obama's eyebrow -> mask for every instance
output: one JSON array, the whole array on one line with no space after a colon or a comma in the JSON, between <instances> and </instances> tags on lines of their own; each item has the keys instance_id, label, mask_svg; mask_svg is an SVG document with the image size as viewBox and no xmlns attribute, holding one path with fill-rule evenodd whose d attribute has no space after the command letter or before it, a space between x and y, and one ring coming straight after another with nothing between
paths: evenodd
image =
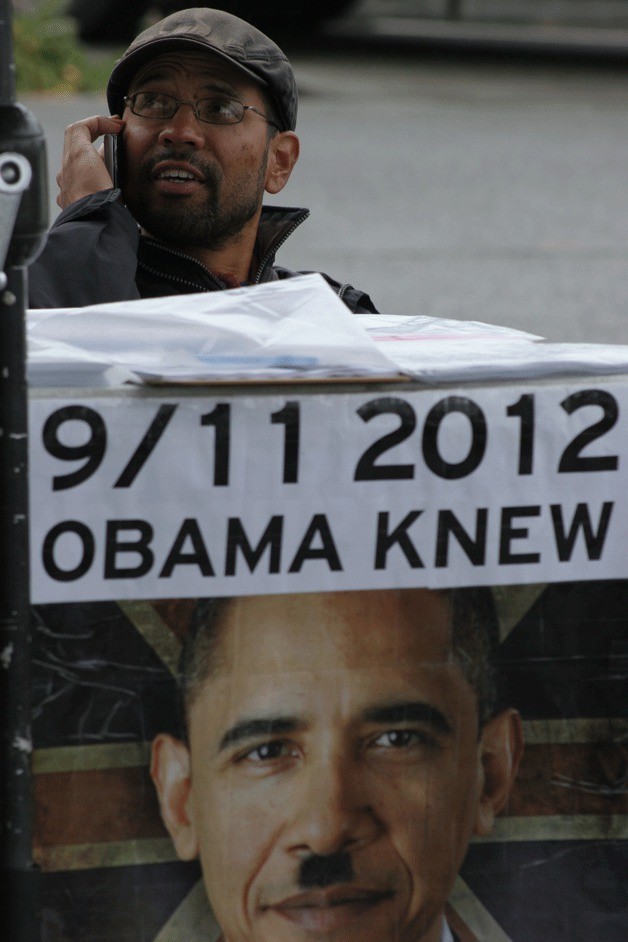
<instances>
[{"instance_id":1,"label":"obama's eyebrow","mask_svg":"<svg viewBox=\"0 0 628 942\"><path fill-rule=\"evenodd\" d=\"M220 739L218 751L222 751L227 748L242 742L261 737L269 737L294 732L303 729L305 725L304 721L293 717L276 716L276 717L244 719L236 723L227 730Z\"/></svg>"},{"instance_id":2,"label":"obama's eyebrow","mask_svg":"<svg viewBox=\"0 0 628 942\"><path fill-rule=\"evenodd\" d=\"M382 726L418 722L429 726L442 735L449 735L453 732L451 724L442 712L433 706L422 701L409 701L377 704L366 708L360 715L361 721ZM219 752L238 744L262 737L269 737L301 731L307 727L305 719L292 716L272 716L260 718L246 718L237 722L226 731L221 738L218 747Z\"/></svg>"},{"instance_id":3,"label":"obama's eyebrow","mask_svg":"<svg viewBox=\"0 0 628 942\"><path fill-rule=\"evenodd\" d=\"M420 701L384 703L366 708L362 714L363 721L379 725L392 725L401 723L418 722L430 726L440 733L448 735L453 732L451 723L441 711L428 703Z\"/></svg>"}]
</instances>

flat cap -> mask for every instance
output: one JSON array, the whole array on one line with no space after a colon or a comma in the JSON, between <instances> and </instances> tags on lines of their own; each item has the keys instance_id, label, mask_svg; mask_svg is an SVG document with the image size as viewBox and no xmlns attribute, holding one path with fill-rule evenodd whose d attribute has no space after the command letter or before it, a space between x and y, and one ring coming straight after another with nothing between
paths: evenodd
<instances>
[{"instance_id":1,"label":"flat cap","mask_svg":"<svg viewBox=\"0 0 628 942\"><path fill-rule=\"evenodd\" d=\"M107 100L112 114L122 114L125 96L135 73L146 62L164 52L177 49L189 49L208 52L227 61L266 89L274 103L282 130L294 130L296 123L298 96L293 70L286 56L276 43L255 27L240 18L220 10L204 7L181 10L166 17L139 34L113 68L107 87Z\"/></svg>"}]
</instances>

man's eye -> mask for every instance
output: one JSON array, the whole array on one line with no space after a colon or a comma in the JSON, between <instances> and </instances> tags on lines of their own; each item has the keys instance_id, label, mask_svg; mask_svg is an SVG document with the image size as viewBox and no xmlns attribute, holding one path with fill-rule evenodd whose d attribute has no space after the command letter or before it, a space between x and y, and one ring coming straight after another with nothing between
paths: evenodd
<instances>
[{"instance_id":1,"label":"man's eye","mask_svg":"<svg viewBox=\"0 0 628 942\"><path fill-rule=\"evenodd\" d=\"M271 762L278 759L293 756L296 752L296 748L291 744L281 740L277 740L264 743L255 747L241 757L243 759L254 762Z\"/></svg>"},{"instance_id":2,"label":"man's eye","mask_svg":"<svg viewBox=\"0 0 628 942\"><path fill-rule=\"evenodd\" d=\"M136 97L136 107L144 113L149 112L160 114L168 110L171 106L172 96L163 93L155 92L144 92Z\"/></svg>"},{"instance_id":3,"label":"man's eye","mask_svg":"<svg viewBox=\"0 0 628 942\"><path fill-rule=\"evenodd\" d=\"M204 118L219 118L232 121L239 116L239 103L234 100L230 99L210 98L212 99L205 99L199 102L199 107Z\"/></svg>"},{"instance_id":4,"label":"man's eye","mask_svg":"<svg viewBox=\"0 0 628 942\"><path fill-rule=\"evenodd\" d=\"M383 733L376 738L373 743L375 746L393 749L399 749L417 745L429 744L431 740L427 736L415 730L389 730Z\"/></svg>"}]
</instances>

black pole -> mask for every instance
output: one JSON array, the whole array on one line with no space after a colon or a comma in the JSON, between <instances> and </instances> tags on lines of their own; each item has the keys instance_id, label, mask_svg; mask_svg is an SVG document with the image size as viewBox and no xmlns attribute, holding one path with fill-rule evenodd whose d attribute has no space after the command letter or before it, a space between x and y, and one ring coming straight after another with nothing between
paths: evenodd
<instances>
[{"instance_id":1,"label":"black pole","mask_svg":"<svg viewBox=\"0 0 628 942\"><path fill-rule=\"evenodd\" d=\"M44 135L38 123L27 110L15 102L15 73L9 0L0 0L0 246L2 250L0 257L0 716L2 721L0 799L0 873L2 938L14 942L38 942L40 936L38 873L32 854L33 826L30 643L28 508L28 477L25 313L27 301L27 266L40 250L47 226L47 180Z\"/></svg>"}]
</instances>

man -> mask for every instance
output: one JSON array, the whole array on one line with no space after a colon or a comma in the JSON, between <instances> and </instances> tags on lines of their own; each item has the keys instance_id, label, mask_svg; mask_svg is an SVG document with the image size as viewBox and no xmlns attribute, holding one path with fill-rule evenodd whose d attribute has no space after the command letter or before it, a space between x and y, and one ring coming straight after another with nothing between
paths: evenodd
<instances>
[{"instance_id":1,"label":"man","mask_svg":"<svg viewBox=\"0 0 628 942\"><path fill-rule=\"evenodd\" d=\"M299 274L274 265L276 250L309 214L307 210L262 206L264 192L279 193L287 183L300 152L296 134L297 88L290 62L272 40L243 20L219 10L196 8L175 13L140 33L114 67L106 91L112 117L94 116L71 125L66 131L57 202L63 210L51 228L45 249L29 270L31 307L63 307L222 289L286 278ZM103 135L112 135L119 143L119 189L94 144ZM324 276L352 311L375 311L367 295Z\"/></svg>"},{"instance_id":2,"label":"man","mask_svg":"<svg viewBox=\"0 0 628 942\"><path fill-rule=\"evenodd\" d=\"M472 835L487 835L508 798L522 751L521 722L512 708L496 713L490 662L493 624L488 590L459 590L449 593L407 590L250 597L212 602L186 647L182 663L182 689L187 730L186 742L162 733L153 744L152 772L164 820L182 860L200 858L206 890L226 942L452 942L444 917L445 905Z\"/></svg>"}]
</instances>

